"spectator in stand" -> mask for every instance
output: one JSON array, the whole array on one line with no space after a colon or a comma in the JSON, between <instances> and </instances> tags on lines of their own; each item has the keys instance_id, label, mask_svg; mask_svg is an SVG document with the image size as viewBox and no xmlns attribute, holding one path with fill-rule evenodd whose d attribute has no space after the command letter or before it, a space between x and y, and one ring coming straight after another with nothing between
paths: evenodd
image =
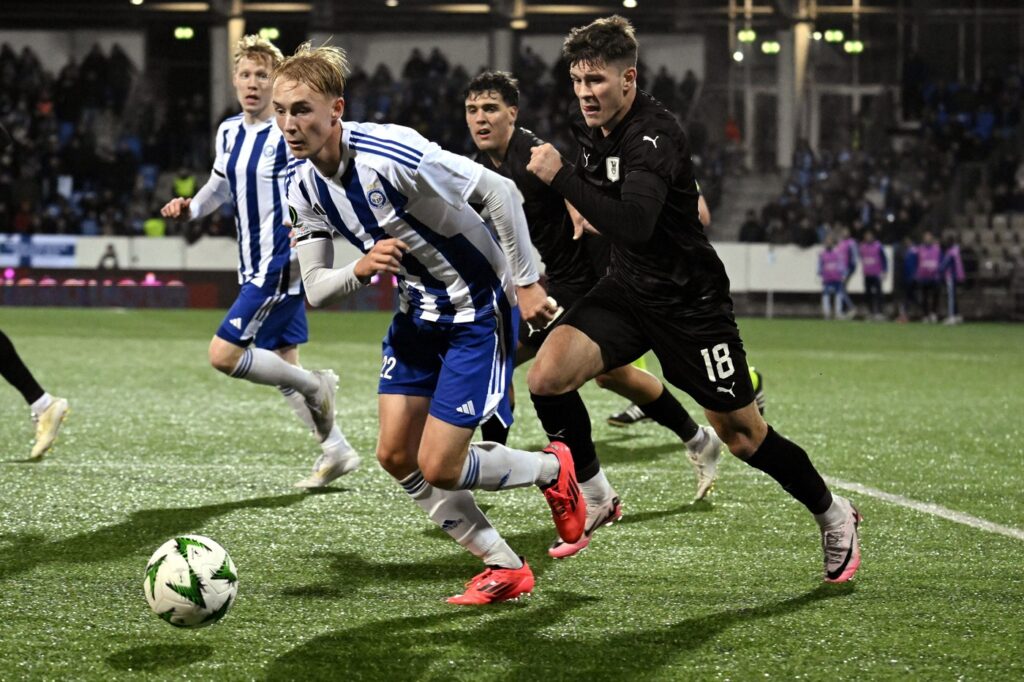
<instances>
[{"instance_id":1,"label":"spectator in stand","mask_svg":"<svg viewBox=\"0 0 1024 682\"><path fill-rule=\"evenodd\" d=\"M835 319L843 319L841 293L843 289L843 282L846 275L846 260L837 247L833 235L826 236L823 251L819 254L818 265L818 275L821 279L823 284L822 301L822 309L824 320L832 319L833 315L832 301L834 300L835 312Z\"/></svg>"},{"instance_id":2,"label":"spectator in stand","mask_svg":"<svg viewBox=\"0 0 1024 682\"><path fill-rule=\"evenodd\" d=\"M151 208L151 217L147 218L143 223L143 232L146 237L162 237L166 235L167 229L167 224L165 219L159 213L160 207L155 204Z\"/></svg>"},{"instance_id":3,"label":"spectator in stand","mask_svg":"<svg viewBox=\"0 0 1024 682\"><path fill-rule=\"evenodd\" d=\"M662 102L667 108L674 109L676 105L676 85L675 81L669 73L666 66L662 65L655 76L651 89L651 95L656 99Z\"/></svg>"},{"instance_id":4,"label":"spectator in stand","mask_svg":"<svg viewBox=\"0 0 1024 682\"><path fill-rule=\"evenodd\" d=\"M687 69L680 83L679 90L679 106L682 113L687 114L697 93L699 83L696 75L691 69Z\"/></svg>"},{"instance_id":5,"label":"spectator in stand","mask_svg":"<svg viewBox=\"0 0 1024 682\"><path fill-rule=\"evenodd\" d=\"M740 227L738 238L740 242L767 242L765 226L757 217L756 211L751 209L747 211L745 220Z\"/></svg>"},{"instance_id":6,"label":"spectator in stand","mask_svg":"<svg viewBox=\"0 0 1024 682\"><path fill-rule=\"evenodd\" d=\"M175 197L186 198L191 198L195 196L197 189L198 182L194 172L190 169L186 167L181 167L173 181L173 193Z\"/></svg>"},{"instance_id":7,"label":"spectator in stand","mask_svg":"<svg viewBox=\"0 0 1024 682\"><path fill-rule=\"evenodd\" d=\"M949 233L943 238L943 253L939 268L947 292L947 315L943 321L946 325L962 324L963 318L959 315L957 297L957 285L965 280L965 271L960 251L960 247L953 234Z\"/></svg>"},{"instance_id":8,"label":"spectator in stand","mask_svg":"<svg viewBox=\"0 0 1024 682\"><path fill-rule=\"evenodd\" d=\"M917 265L914 278L917 287L921 293L922 321L928 323L936 323L938 319L937 311L938 307L938 299L941 277L940 273L941 253L941 248L930 231L926 231L923 235L922 242L916 249L917 257Z\"/></svg>"},{"instance_id":9,"label":"spectator in stand","mask_svg":"<svg viewBox=\"0 0 1024 682\"><path fill-rule=\"evenodd\" d=\"M881 242L877 240L871 229L867 229L858 247L858 252L860 259L863 276L866 301L871 315L870 319L877 320L885 319L882 309L883 303L882 281L888 269L887 257Z\"/></svg>"},{"instance_id":10,"label":"spectator in stand","mask_svg":"<svg viewBox=\"0 0 1024 682\"><path fill-rule=\"evenodd\" d=\"M450 67L449 61L447 59L437 46L431 49L427 64L429 77L434 78L443 78L448 74Z\"/></svg>"}]
</instances>

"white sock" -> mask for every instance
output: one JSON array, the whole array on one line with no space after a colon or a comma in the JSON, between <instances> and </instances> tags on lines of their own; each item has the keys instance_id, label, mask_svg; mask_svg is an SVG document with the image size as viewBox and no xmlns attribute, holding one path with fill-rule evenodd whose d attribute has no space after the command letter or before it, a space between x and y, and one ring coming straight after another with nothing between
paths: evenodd
<instances>
[{"instance_id":1,"label":"white sock","mask_svg":"<svg viewBox=\"0 0 1024 682\"><path fill-rule=\"evenodd\" d=\"M417 470L399 482L418 506L425 511L428 517L458 543L486 564L519 569L523 561L511 549L479 508L472 494L465 490L450 491L437 488L427 483L420 471Z\"/></svg>"},{"instance_id":2,"label":"white sock","mask_svg":"<svg viewBox=\"0 0 1024 682\"><path fill-rule=\"evenodd\" d=\"M339 450L343 452L354 450L340 429L336 421L326 439L321 444L322 451L326 453L330 450Z\"/></svg>"},{"instance_id":3,"label":"white sock","mask_svg":"<svg viewBox=\"0 0 1024 682\"><path fill-rule=\"evenodd\" d=\"M36 401L31 404L30 408L32 414L36 416L40 415L49 407L53 400L53 396L47 392L43 392L45 393Z\"/></svg>"},{"instance_id":4,"label":"white sock","mask_svg":"<svg viewBox=\"0 0 1024 682\"><path fill-rule=\"evenodd\" d=\"M693 452L699 452L704 447L709 436L704 429L699 427L695 435L690 440L686 441L686 445L689 450Z\"/></svg>"},{"instance_id":5,"label":"white sock","mask_svg":"<svg viewBox=\"0 0 1024 682\"><path fill-rule=\"evenodd\" d=\"M597 474L586 481L580 482L580 487L588 507L594 507L614 497L616 493L608 481L603 470L599 469Z\"/></svg>"},{"instance_id":6,"label":"white sock","mask_svg":"<svg viewBox=\"0 0 1024 682\"><path fill-rule=\"evenodd\" d=\"M311 414L306 402L305 396L293 388L282 386L277 387L295 414L310 431L315 434L315 425Z\"/></svg>"},{"instance_id":7,"label":"white sock","mask_svg":"<svg viewBox=\"0 0 1024 682\"><path fill-rule=\"evenodd\" d=\"M470 444L469 451L464 464L458 487L465 490L478 488L491 491L523 487L538 484L547 484L557 478L559 471L557 458L548 453L517 450L495 442L483 441Z\"/></svg>"},{"instance_id":8,"label":"white sock","mask_svg":"<svg viewBox=\"0 0 1024 682\"><path fill-rule=\"evenodd\" d=\"M312 397L319 388L319 381L311 372L289 363L272 351L256 348L247 348L230 375L234 378L243 378L254 383L268 385L288 387L298 391L307 397Z\"/></svg>"},{"instance_id":9,"label":"white sock","mask_svg":"<svg viewBox=\"0 0 1024 682\"><path fill-rule=\"evenodd\" d=\"M823 513L813 515L820 528L826 528L837 525L844 521L847 513L846 506L840 503L841 497L837 495L833 495L832 503L829 508Z\"/></svg>"},{"instance_id":10,"label":"white sock","mask_svg":"<svg viewBox=\"0 0 1024 682\"><path fill-rule=\"evenodd\" d=\"M294 412L312 434L316 435L314 422L305 398L302 394L295 390L287 387L279 386L280 391L287 402ZM334 449L345 451L353 449L340 429L336 420L326 439L321 442L321 447L324 452Z\"/></svg>"}]
</instances>

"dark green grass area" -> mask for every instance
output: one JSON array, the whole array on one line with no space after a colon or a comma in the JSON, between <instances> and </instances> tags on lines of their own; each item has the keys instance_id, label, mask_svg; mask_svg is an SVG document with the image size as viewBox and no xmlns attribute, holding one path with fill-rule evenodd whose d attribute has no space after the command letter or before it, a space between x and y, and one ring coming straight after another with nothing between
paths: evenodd
<instances>
[{"instance_id":1,"label":"dark green grass area","mask_svg":"<svg viewBox=\"0 0 1024 682\"><path fill-rule=\"evenodd\" d=\"M863 568L849 585L823 585L818 531L808 514L764 475L728 457L709 502L690 505L694 482L678 440L652 423L616 430L603 422L625 402L589 385L584 391L608 476L624 500L624 522L601 530L584 554L561 562L545 556L554 533L543 497L531 489L477 495L512 546L527 557L538 579L533 597L484 609L444 604L480 566L431 524L373 460L380 341L388 315L311 313L311 341L301 352L306 367L333 367L341 377L339 413L344 430L364 455L364 467L324 494L306 495L291 486L307 472L318 450L275 390L225 378L206 366L206 346L223 313L2 309L0 323L45 387L71 401L72 411L54 451L43 463L25 463L33 432L27 408L11 386L0 386L0 679L361 679L484 680L1021 679L1024 675L1024 577L1020 568L1024 540L952 521L867 494L847 492L863 512ZM806 448L819 468L839 486L862 486L975 517L1019 533L1024 527L1024 327L1003 325L930 326L740 320L750 359L765 374L769 422ZM145 562L162 541L186 531L208 535L226 546L240 571L239 601L220 623L199 632L174 630L151 613L141 592ZM512 443L528 449L544 444L520 371L515 378L520 401Z\"/></svg>"}]
</instances>

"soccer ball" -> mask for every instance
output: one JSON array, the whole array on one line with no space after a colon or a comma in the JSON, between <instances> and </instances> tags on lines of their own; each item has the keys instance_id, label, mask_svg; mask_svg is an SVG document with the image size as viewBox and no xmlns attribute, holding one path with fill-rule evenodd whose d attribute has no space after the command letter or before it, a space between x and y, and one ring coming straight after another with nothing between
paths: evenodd
<instances>
[{"instance_id":1,"label":"soccer ball","mask_svg":"<svg viewBox=\"0 0 1024 682\"><path fill-rule=\"evenodd\" d=\"M237 570L226 550L212 539L198 535L186 535L170 539L156 550L147 564L144 579L144 593L151 608L161 618L175 627L196 628L210 625L224 616L233 602L238 588Z\"/></svg>"}]
</instances>

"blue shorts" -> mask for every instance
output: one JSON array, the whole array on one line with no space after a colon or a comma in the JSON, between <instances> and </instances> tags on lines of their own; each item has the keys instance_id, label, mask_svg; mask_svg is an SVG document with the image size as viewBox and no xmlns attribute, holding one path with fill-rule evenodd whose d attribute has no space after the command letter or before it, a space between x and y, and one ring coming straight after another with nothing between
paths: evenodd
<instances>
[{"instance_id":1,"label":"blue shorts","mask_svg":"<svg viewBox=\"0 0 1024 682\"><path fill-rule=\"evenodd\" d=\"M825 282L823 285L823 294L828 295L835 295L840 293L844 290L843 282Z\"/></svg>"},{"instance_id":2,"label":"blue shorts","mask_svg":"<svg viewBox=\"0 0 1024 682\"><path fill-rule=\"evenodd\" d=\"M257 348L274 350L304 343L308 340L308 330L305 312L304 296L269 292L251 283L245 283L242 287L236 300L227 313L216 333L217 337L241 347L247 347L254 342Z\"/></svg>"},{"instance_id":3,"label":"blue shorts","mask_svg":"<svg viewBox=\"0 0 1024 682\"><path fill-rule=\"evenodd\" d=\"M507 427L513 423L508 389L514 366L516 332L518 325L518 309L513 309L505 303L499 315L475 322L454 324L425 321L406 313L397 313L382 343L382 360L378 393L432 397L429 414L440 420L459 427L472 428L494 415Z\"/></svg>"}]
</instances>

